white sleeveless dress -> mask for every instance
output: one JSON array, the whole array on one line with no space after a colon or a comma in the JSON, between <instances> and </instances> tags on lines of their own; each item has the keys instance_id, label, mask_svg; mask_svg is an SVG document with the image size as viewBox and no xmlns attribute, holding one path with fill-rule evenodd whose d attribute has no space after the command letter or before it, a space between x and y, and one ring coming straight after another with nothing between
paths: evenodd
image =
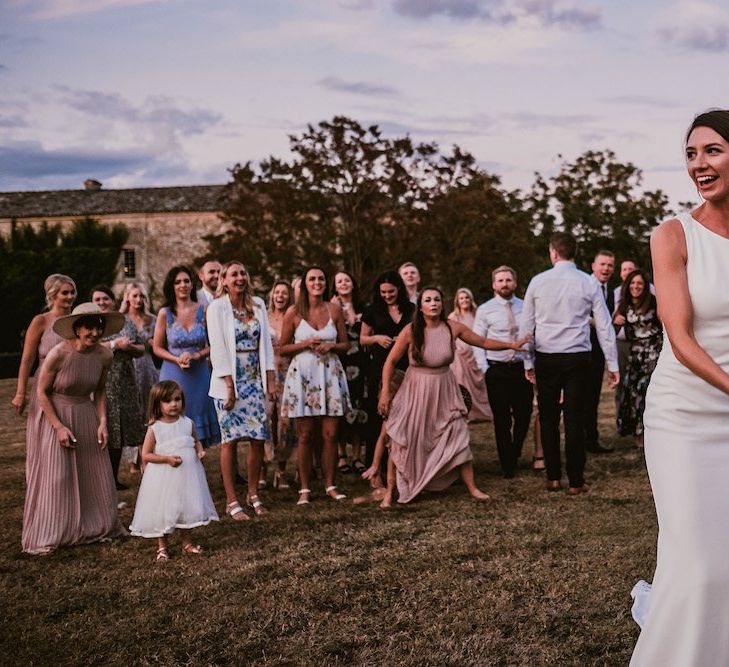
<instances>
[{"instance_id":1,"label":"white sleeveless dress","mask_svg":"<svg viewBox=\"0 0 729 667\"><path fill-rule=\"evenodd\" d=\"M346 377L339 358L335 352L322 355L310 350L304 350L293 357L287 372L282 401L282 411L290 418L326 416L342 416L351 408ZM331 318L323 329L316 329L302 318L294 333L294 342L299 343L317 335L323 342L337 342L337 330Z\"/></svg>"},{"instance_id":2,"label":"white sleeveless dress","mask_svg":"<svg viewBox=\"0 0 729 667\"><path fill-rule=\"evenodd\" d=\"M642 581L633 591L637 601L632 612L643 627L630 664L635 667L729 666L729 397L692 373L675 358L668 337L664 334L664 346L647 392L645 415L645 455L659 523L657 562L651 591ZM688 287L693 307L694 332L697 341L725 371L729 373L729 240L710 231L688 214L679 217L686 238Z\"/></svg>"},{"instance_id":3,"label":"white sleeveless dress","mask_svg":"<svg viewBox=\"0 0 729 667\"><path fill-rule=\"evenodd\" d=\"M203 466L197 455L192 434L192 419L181 415L175 422L169 423L158 421L151 425L156 440L154 450L156 454L181 457L182 463L177 468L165 463L148 463L142 477L130 531L132 535L149 538L160 537L172 533L176 528L189 529L207 524L219 518L212 500Z\"/></svg>"}]
</instances>

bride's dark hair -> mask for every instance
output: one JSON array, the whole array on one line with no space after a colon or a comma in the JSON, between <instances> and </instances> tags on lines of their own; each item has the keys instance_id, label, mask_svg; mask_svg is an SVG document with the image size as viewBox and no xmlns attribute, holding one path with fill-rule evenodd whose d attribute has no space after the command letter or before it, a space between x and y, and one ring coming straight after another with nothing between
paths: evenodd
<instances>
[{"instance_id":1,"label":"bride's dark hair","mask_svg":"<svg viewBox=\"0 0 729 667\"><path fill-rule=\"evenodd\" d=\"M713 109L697 115L686 133L685 143L687 143L690 135L693 130L698 127L706 127L711 129L718 133L725 141L729 142L729 110L717 109Z\"/></svg>"}]
</instances>

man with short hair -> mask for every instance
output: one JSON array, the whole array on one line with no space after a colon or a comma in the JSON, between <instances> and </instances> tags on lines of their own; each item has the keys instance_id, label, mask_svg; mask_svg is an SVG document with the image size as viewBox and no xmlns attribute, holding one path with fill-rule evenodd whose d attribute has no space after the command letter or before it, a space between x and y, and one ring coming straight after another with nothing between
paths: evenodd
<instances>
[{"instance_id":1,"label":"man with short hair","mask_svg":"<svg viewBox=\"0 0 729 667\"><path fill-rule=\"evenodd\" d=\"M406 288L409 300L415 304L417 301L419 284L420 282L420 275L418 270L414 263L410 262L405 262L399 267L398 272Z\"/></svg>"},{"instance_id":2,"label":"man with short hair","mask_svg":"<svg viewBox=\"0 0 729 667\"><path fill-rule=\"evenodd\" d=\"M476 361L480 369L485 375L490 405L493 413L493 423L498 455L504 478L513 478L529 427L532 412L533 394L532 384L524 377L524 352L509 350L486 350L474 348ZM516 272L511 267L502 265L492 271L492 286L495 296L477 309L473 329L478 335L495 340L508 342L517 340L523 302L515 294L517 283Z\"/></svg>"},{"instance_id":3,"label":"man with short hair","mask_svg":"<svg viewBox=\"0 0 729 667\"><path fill-rule=\"evenodd\" d=\"M610 313L596 283L576 267L574 260L577 248L575 237L563 232L556 232L550 237L549 252L552 268L535 276L529 284L524 300L519 338L532 334L533 341L524 361L526 379L537 385L540 424L547 474L546 490L555 492L561 488L560 413L564 413L566 469L569 481L569 495L579 495L587 490L584 478L585 453L584 428L584 394L589 377L591 350L589 317L593 313L598 339L607 363L610 383L614 386L619 380L615 336ZM560 398L563 393L563 402L560 410Z\"/></svg>"},{"instance_id":4,"label":"man with short hair","mask_svg":"<svg viewBox=\"0 0 729 667\"><path fill-rule=\"evenodd\" d=\"M198 272L198 276L202 283L202 288L197 291L197 296L198 302L206 306L210 304L213 300L218 286L220 274L222 270L221 264L216 260L207 260L200 268Z\"/></svg>"},{"instance_id":5,"label":"man with short hair","mask_svg":"<svg viewBox=\"0 0 729 667\"><path fill-rule=\"evenodd\" d=\"M590 338L592 346L591 363L589 379L585 394L585 447L588 452L595 454L611 453L614 448L602 446L599 441L598 424L598 411L605 367L605 359L597 337L595 327L591 318L590 325ZM615 256L610 250L599 250L591 266L592 270L591 280L596 284L611 316L615 311L614 293L608 284L613 275L615 266Z\"/></svg>"}]
</instances>

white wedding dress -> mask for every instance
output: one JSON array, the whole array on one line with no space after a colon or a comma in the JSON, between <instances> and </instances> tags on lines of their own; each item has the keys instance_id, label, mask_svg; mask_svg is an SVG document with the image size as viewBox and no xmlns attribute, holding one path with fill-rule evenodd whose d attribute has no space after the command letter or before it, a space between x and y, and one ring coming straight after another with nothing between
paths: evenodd
<instances>
[{"instance_id":1,"label":"white wedding dress","mask_svg":"<svg viewBox=\"0 0 729 667\"><path fill-rule=\"evenodd\" d=\"M632 614L642 621L642 630L630 664L635 667L701 667L729 665L729 397L692 373L674 357L668 337L664 335L664 345L647 393L645 416L645 455L659 523L657 563L650 593L644 585L633 590L637 601ZM693 308L693 324L696 340L725 371L729 372L729 239L713 233L688 214L679 216L686 237L688 286Z\"/></svg>"}]
</instances>

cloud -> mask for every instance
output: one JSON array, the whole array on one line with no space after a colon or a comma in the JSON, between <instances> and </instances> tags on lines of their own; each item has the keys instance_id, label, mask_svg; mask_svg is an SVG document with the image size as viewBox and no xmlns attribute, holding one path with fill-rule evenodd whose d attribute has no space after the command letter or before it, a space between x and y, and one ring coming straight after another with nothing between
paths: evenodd
<instances>
[{"instance_id":1,"label":"cloud","mask_svg":"<svg viewBox=\"0 0 729 667\"><path fill-rule=\"evenodd\" d=\"M28 125L27 121L23 117L18 114L3 114L0 110L0 128L18 128L27 127Z\"/></svg>"},{"instance_id":2,"label":"cloud","mask_svg":"<svg viewBox=\"0 0 729 667\"><path fill-rule=\"evenodd\" d=\"M367 96L390 97L399 96L398 90L390 86L366 82L345 81L337 77L329 76L318 81L318 85L335 91Z\"/></svg>"},{"instance_id":3,"label":"cloud","mask_svg":"<svg viewBox=\"0 0 729 667\"><path fill-rule=\"evenodd\" d=\"M61 18L83 14L95 13L110 9L115 9L153 3L168 2L168 0L16 0L14 4L35 19L44 20Z\"/></svg>"},{"instance_id":4,"label":"cloud","mask_svg":"<svg viewBox=\"0 0 729 667\"><path fill-rule=\"evenodd\" d=\"M0 176L14 179L89 174L93 174L97 177L105 177L123 171L140 167L150 162L152 157L145 152L132 150L122 151L89 150L84 148L56 150L45 149L38 141L19 141L0 146Z\"/></svg>"},{"instance_id":5,"label":"cloud","mask_svg":"<svg viewBox=\"0 0 729 667\"><path fill-rule=\"evenodd\" d=\"M374 8L375 4L374 0L342 0L338 3L341 8L350 10L359 11L369 10Z\"/></svg>"},{"instance_id":6,"label":"cloud","mask_svg":"<svg viewBox=\"0 0 729 667\"><path fill-rule=\"evenodd\" d=\"M580 114L537 114L529 112L515 112L505 116L514 123L518 128L525 129L534 129L540 127L554 127L571 129L578 125L584 125L597 119L595 116Z\"/></svg>"},{"instance_id":7,"label":"cloud","mask_svg":"<svg viewBox=\"0 0 729 667\"><path fill-rule=\"evenodd\" d=\"M440 16L462 21L477 20L504 26L524 22L536 22L541 25L584 30L595 29L601 27L602 19L600 10L566 5L558 0L394 0L393 6L396 13L405 18L425 19Z\"/></svg>"},{"instance_id":8,"label":"cloud","mask_svg":"<svg viewBox=\"0 0 729 667\"><path fill-rule=\"evenodd\" d=\"M685 50L703 52L716 53L729 52L729 23L718 23L720 24L697 26L681 26L659 29L659 36L666 41Z\"/></svg>"},{"instance_id":9,"label":"cloud","mask_svg":"<svg viewBox=\"0 0 729 667\"><path fill-rule=\"evenodd\" d=\"M624 95L604 98L603 102L611 103L656 108L675 108L677 104L669 100L649 95L641 94L628 94Z\"/></svg>"}]
</instances>

